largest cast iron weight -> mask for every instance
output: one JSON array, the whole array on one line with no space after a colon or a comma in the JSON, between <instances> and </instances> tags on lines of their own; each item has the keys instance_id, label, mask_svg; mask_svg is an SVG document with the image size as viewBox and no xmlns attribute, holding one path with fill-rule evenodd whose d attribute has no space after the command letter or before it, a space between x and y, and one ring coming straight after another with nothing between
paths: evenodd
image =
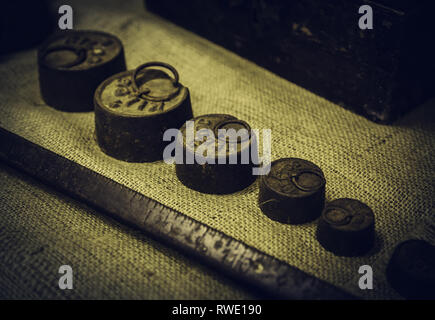
<instances>
[{"instance_id":1,"label":"largest cast iron weight","mask_svg":"<svg viewBox=\"0 0 435 320\"><path fill-rule=\"evenodd\" d=\"M261 177L258 203L260 208L269 218L283 223L294 224L301 224L309 222L317 218L321 213L324 206L326 180L322 171L319 167L309 161L296 158L283 158L272 162L270 172L266 175Z\"/></svg>"},{"instance_id":2,"label":"largest cast iron weight","mask_svg":"<svg viewBox=\"0 0 435 320\"><path fill-rule=\"evenodd\" d=\"M103 82L96 90L94 99L95 109L95 124L97 141L103 152L117 159L130 162L150 162L162 159L164 149L167 143L163 141L164 132L171 128L180 128L185 122L193 116L191 106L189 90L179 82L179 75L175 68L168 64L161 62L148 62L132 70L116 74Z\"/></svg>"},{"instance_id":3,"label":"largest cast iron weight","mask_svg":"<svg viewBox=\"0 0 435 320\"><path fill-rule=\"evenodd\" d=\"M176 162L176 174L179 180L186 186L199 192L211 194L227 194L242 190L254 182L256 177L253 173L255 154L257 150L257 143L255 135L251 131L250 126L244 121L240 120L233 116L224 114L209 114L193 118L191 130L192 136L189 140L189 129L186 122L180 130L181 134L177 140L178 145L182 146L184 157L182 163ZM231 136L231 130L240 136Z\"/></svg>"},{"instance_id":4,"label":"largest cast iron weight","mask_svg":"<svg viewBox=\"0 0 435 320\"><path fill-rule=\"evenodd\" d=\"M38 65L40 90L43 100L49 105L63 111L77 112L93 110L93 98L96 89L101 82L112 75L126 70L124 51L121 41L116 37L108 33L93 31L63 31L50 37L38 50Z\"/></svg>"}]
</instances>

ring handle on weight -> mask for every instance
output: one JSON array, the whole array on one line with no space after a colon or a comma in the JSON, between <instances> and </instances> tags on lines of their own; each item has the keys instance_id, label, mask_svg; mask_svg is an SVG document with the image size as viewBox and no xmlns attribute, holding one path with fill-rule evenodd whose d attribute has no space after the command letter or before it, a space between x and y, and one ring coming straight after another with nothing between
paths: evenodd
<instances>
[{"instance_id":1,"label":"ring handle on weight","mask_svg":"<svg viewBox=\"0 0 435 320\"><path fill-rule=\"evenodd\" d=\"M303 170L305 171L300 172L296 175L291 176L291 178L290 178L293 183L298 189L302 191L309 192L317 189L323 186L325 182L323 177L319 174L316 172L308 170ZM316 176L321 179L321 183L319 186L311 188L304 187L300 185L297 181L297 178L304 173L307 173L312 174Z\"/></svg>"},{"instance_id":2,"label":"ring handle on weight","mask_svg":"<svg viewBox=\"0 0 435 320\"><path fill-rule=\"evenodd\" d=\"M86 51L84 48L80 48L68 45L61 45L59 46L55 46L47 49L43 51L41 60L43 64L52 67L45 62L45 59L47 56L49 54L56 51L66 50L73 51L77 56L77 58L73 61L69 63L62 65L56 67L68 68L72 67L81 63L86 59Z\"/></svg>"},{"instance_id":3,"label":"ring handle on weight","mask_svg":"<svg viewBox=\"0 0 435 320\"><path fill-rule=\"evenodd\" d=\"M134 71L132 75L132 85L134 90L140 95L144 95L148 99L154 101L158 101L167 100L179 92L179 75L174 67L166 63L162 62L152 61L154 62L148 62L137 67ZM174 85L177 89L175 92L168 95L167 96L157 97L148 96L147 93L150 92L146 90L142 92L139 92L139 87L137 83L137 77L138 73L149 67L162 67L167 69L171 71L174 77L172 80Z\"/></svg>"},{"instance_id":4,"label":"ring handle on weight","mask_svg":"<svg viewBox=\"0 0 435 320\"><path fill-rule=\"evenodd\" d=\"M235 141L230 141L230 143L242 143L251 139L251 132L250 134L251 129L250 127L245 121L237 119L227 119L221 121L216 124L213 131L214 131L215 137L219 140L227 141L227 139L223 140L221 136L219 136L219 129L225 125L227 124L234 123L241 124L247 132L247 135L243 137L239 137L242 139L238 139ZM229 136L225 136L226 139Z\"/></svg>"},{"instance_id":5,"label":"ring handle on weight","mask_svg":"<svg viewBox=\"0 0 435 320\"><path fill-rule=\"evenodd\" d=\"M324 219L328 221L330 224L338 226L344 225L348 225L351 221L353 217L353 215L346 209L341 207L335 206L328 206L327 210L324 215ZM345 214L343 219L340 221L334 221L330 220L328 215L326 214L330 211L333 211L331 210L335 210L343 212Z\"/></svg>"}]
</instances>

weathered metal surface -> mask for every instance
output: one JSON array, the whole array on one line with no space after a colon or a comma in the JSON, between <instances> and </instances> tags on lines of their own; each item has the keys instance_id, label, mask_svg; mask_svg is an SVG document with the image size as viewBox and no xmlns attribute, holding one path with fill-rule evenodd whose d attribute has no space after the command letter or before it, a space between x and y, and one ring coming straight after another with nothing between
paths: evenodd
<instances>
[{"instance_id":1,"label":"weathered metal surface","mask_svg":"<svg viewBox=\"0 0 435 320\"><path fill-rule=\"evenodd\" d=\"M162 159L164 149L167 143L163 139L164 132L171 128L180 128L188 119L193 118L189 90L179 82L179 76L175 68L165 63L159 62L150 62L140 66L134 70L119 73L105 80L98 88L95 93L95 116L96 134L99 145L106 154L121 160L132 162L150 162ZM173 77L161 70L151 69L156 67L162 67L171 72Z\"/></svg>"},{"instance_id":2,"label":"weathered metal surface","mask_svg":"<svg viewBox=\"0 0 435 320\"><path fill-rule=\"evenodd\" d=\"M294 224L300 224L312 221L319 217L324 206L325 198L325 187L326 181L322 170L314 164L306 160L294 158L283 158L272 162L269 174L262 176L260 182L260 187L258 203L261 209L267 216L274 220L285 223Z\"/></svg>"},{"instance_id":3,"label":"weathered metal surface","mask_svg":"<svg viewBox=\"0 0 435 320\"><path fill-rule=\"evenodd\" d=\"M316 236L321 245L327 250L332 252L337 255L346 256L357 256L364 255L373 247L375 239L375 218L372 210L365 204L357 200L351 199L336 199L326 205L319 222Z\"/></svg>"},{"instance_id":4,"label":"weathered metal surface","mask_svg":"<svg viewBox=\"0 0 435 320\"><path fill-rule=\"evenodd\" d=\"M9 164L72 196L144 231L148 234L194 257L254 289L259 289L258 293L269 297L287 299L351 299L355 297L337 288L250 246L221 232L167 207L103 176L12 133L0 128L0 158Z\"/></svg>"},{"instance_id":5,"label":"weathered metal surface","mask_svg":"<svg viewBox=\"0 0 435 320\"><path fill-rule=\"evenodd\" d=\"M190 0L181 2L174 0L146 0L145 5L147 9L221 45L297 84L374 121L389 123L411 108L416 107L435 92L435 88L432 79L435 69L435 47L431 44L435 34L431 15L434 9L434 2L430 0L417 1L409 0L396 1L384 0L373 1L363 0L291 0L287 1L273 0ZM366 4L371 5L374 13L374 29L362 31L357 24L362 14L358 13L359 7Z\"/></svg>"},{"instance_id":6,"label":"weathered metal surface","mask_svg":"<svg viewBox=\"0 0 435 320\"><path fill-rule=\"evenodd\" d=\"M116 37L108 33L93 31L62 31L48 38L38 50L38 60L39 82L42 97L47 104L64 111L93 111L93 99L95 90L101 82L113 74L124 71L126 67L123 47L121 41Z\"/></svg>"},{"instance_id":7,"label":"weathered metal surface","mask_svg":"<svg viewBox=\"0 0 435 320\"><path fill-rule=\"evenodd\" d=\"M257 143L256 138L251 132L250 125L230 115L220 114L210 114L197 117L192 120L191 137L189 137L189 129L186 124L182 126L177 142L182 145L183 155L183 163L176 163L176 173L179 180L185 185L190 188L204 193L219 194L227 194L242 190L253 183L257 179L253 173L254 163L251 155L257 151ZM231 128L235 133L239 132L240 136L231 137ZM207 149L208 145L214 153L209 154ZM201 135L203 139L193 137ZM220 130L227 131L225 135ZM193 161L188 163L189 158Z\"/></svg>"}]
</instances>

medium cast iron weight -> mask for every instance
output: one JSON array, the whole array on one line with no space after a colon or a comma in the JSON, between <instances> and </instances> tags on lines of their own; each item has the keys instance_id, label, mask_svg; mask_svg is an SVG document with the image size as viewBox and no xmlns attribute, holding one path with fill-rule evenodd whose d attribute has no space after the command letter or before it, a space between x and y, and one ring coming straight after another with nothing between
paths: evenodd
<instances>
[{"instance_id":1,"label":"medium cast iron weight","mask_svg":"<svg viewBox=\"0 0 435 320\"><path fill-rule=\"evenodd\" d=\"M210 114L197 117L192 120L192 127L188 128L187 123L180 129L181 133L177 140L178 146L182 146L183 154L183 163L176 163L176 174L179 180L186 186L199 192L211 194L228 194L242 190L254 182L257 176L253 175L254 162L257 149L257 140L250 127L245 121L240 120L233 116L222 114ZM223 134L221 129L225 129L228 134L231 129L241 134L237 137ZM192 139L189 139L189 131L191 131ZM203 137L195 139L193 135ZM203 149L209 147L210 152ZM200 149L204 151L199 154Z\"/></svg>"},{"instance_id":2,"label":"medium cast iron weight","mask_svg":"<svg viewBox=\"0 0 435 320\"><path fill-rule=\"evenodd\" d=\"M119 73L105 80L96 90L94 99L95 107L95 117L96 135L98 143L103 152L117 159L130 162L150 162L162 159L164 149L167 143L163 141L164 132L171 128L180 128L188 119L193 118L189 90L180 83L178 73L174 67L162 62L148 62L132 70ZM173 78L166 72L172 73ZM167 70L155 69L157 67Z\"/></svg>"},{"instance_id":3,"label":"medium cast iron weight","mask_svg":"<svg viewBox=\"0 0 435 320\"><path fill-rule=\"evenodd\" d=\"M108 33L93 31L64 31L50 37L38 50L38 64L40 91L43 99L48 105L64 111L76 112L93 110L93 99L95 91L99 84L113 74L126 70L124 53L121 41L116 37Z\"/></svg>"},{"instance_id":4,"label":"medium cast iron weight","mask_svg":"<svg viewBox=\"0 0 435 320\"><path fill-rule=\"evenodd\" d=\"M283 158L272 162L269 174L261 177L258 203L260 208L269 218L283 223L294 224L301 224L309 222L317 218L321 213L324 206L326 180L322 171L318 166L306 160L294 158Z\"/></svg>"},{"instance_id":5,"label":"medium cast iron weight","mask_svg":"<svg viewBox=\"0 0 435 320\"><path fill-rule=\"evenodd\" d=\"M318 223L317 234L317 238L320 243L326 250L330 251L339 256L361 256L368 252L374 245L375 233L375 220L373 212L367 205L357 200L344 198L335 200L327 204Z\"/></svg>"}]
</instances>

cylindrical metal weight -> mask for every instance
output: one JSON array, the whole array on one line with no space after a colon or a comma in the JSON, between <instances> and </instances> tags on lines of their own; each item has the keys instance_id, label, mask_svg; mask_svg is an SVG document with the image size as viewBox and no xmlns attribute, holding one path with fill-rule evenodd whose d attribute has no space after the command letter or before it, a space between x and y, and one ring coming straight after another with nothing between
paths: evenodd
<instances>
[{"instance_id":1,"label":"cylindrical metal weight","mask_svg":"<svg viewBox=\"0 0 435 320\"><path fill-rule=\"evenodd\" d=\"M173 128L178 129L189 119L193 117L191 105L189 90L180 83L177 71L170 65L160 62L150 62L140 66L136 69L117 74L104 81L95 92L95 121L97 141L101 149L108 155L118 159L130 162L150 162L162 159L164 149L167 143L163 141L164 132L168 129ZM155 69L157 67L166 70Z\"/></svg>"},{"instance_id":2,"label":"cylindrical metal weight","mask_svg":"<svg viewBox=\"0 0 435 320\"><path fill-rule=\"evenodd\" d=\"M38 65L40 90L43 100L49 105L63 111L77 112L93 110L93 99L95 91L99 84L113 74L121 72L126 69L123 47L121 41L116 37L108 33L93 31L64 31L50 37L38 50Z\"/></svg>"},{"instance_id":3,"label":"cylindrical metal weight","mask_svg":"<svg viewBox=\"0 0 435 320\"><path fill-rule=\"evenodd\" d=\"M179 180L186 186L192 189L203 193L218 194L227 194L242 190L254 182L256 178L252 171L255 165L251 156L253 148L257 152L257 144L256 137L252 134L250 126L245 122L230 115L220 114L209 114L192 119L191 123L186 123L181 129L181 140L177 139L184 155L182 163L176 163L176 173Z\"/></svg>"},{"instance_id":4,"label":"cylindrical metal weight","mask_svg":"<svg viewBox=\"0 0 435 320\"><path fill-rule=\"evenodd\" d=\"M324 204L326 180L321 169L314 164L306 160L294 158L283 158L272 162L270 172L266 175L261 177L258 203L261 209L266 215L272 219L283 223L294 224L300 224L312 221L317 218L321 214Z\"/></svg>"}]
</instances>

